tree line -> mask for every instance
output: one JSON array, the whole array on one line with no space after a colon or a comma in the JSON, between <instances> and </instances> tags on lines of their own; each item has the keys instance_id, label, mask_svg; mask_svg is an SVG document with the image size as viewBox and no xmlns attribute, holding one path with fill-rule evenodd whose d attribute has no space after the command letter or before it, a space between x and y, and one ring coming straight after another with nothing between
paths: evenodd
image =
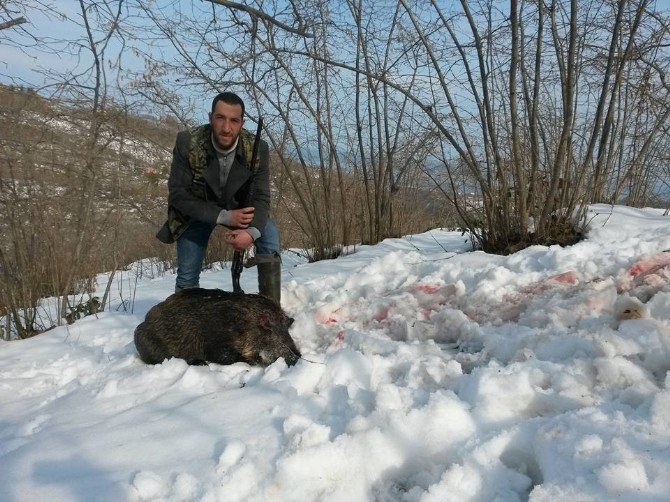
<instances>
[{"instance_id":1,"label":"tree line","mask_svg":"<svg viewBox=\"0 0 670 502\"><path fill-rule=\"evenodd\" d=\"M174 12L156 11L148 1L139 3L157 31L176 48L179 58L161 59L145 54L163 73L141 75L144 82L155 88L180 74L177 89L235 87L252 97L257 114L262 114L268 125L266 131L277 151L288 152L285 164L296 162L323 170L320 191L291 182L302 197L306 232L326 242L345 242L363 237L373 243L393 233L399 217L394 200L400 186L431 182L456 209L462 224L485 250L504 251L535 243L567 243L579 235L579 217L588 203L599 202L645 205L667 200L666 157L670 108L668 89L668 15L650 1L596 0L412 2L408 0L388 1L291 2L280 6L270 2L241 3L210 0L211 9L180 15L179 30L171 29ZM348 193L342 182L342 172L354 173L364 185L365 211L361 220L350 220L335 209L347 203Z\"/></svg>"},{"instance_id":2,"label":"tree line","mask_svg":"<svg viewBox=\"0 0 670 502\"><path fill-rule=\"evenodd\" d=\"M0 11L0 45L30 56L68 54L73 66L46 70L37 93L63 106L52 107L35 98L21 103L21 114L4 110L2 119L10 129L25 127L25 114L48 111L23 139L2 137L0 198L3 214L0 271L6 330L25 336L49 326L37 326L38 300L47 294L61 298L53 325L90 298L90 278L102 270L115 270L147 252L169 263L171 250L152 248L153 231L163 216L171 134L204 118L201 97L232 89L247 100L248 124L263 116L265 137L273 148L274 210L287 244L309 248L310 259L334 258L344 247L442 226L460 227L485 251L508 253L532 244L570 244L581 237L587 203L623 203L634 206L668 204L668 120L670 115L668 14L650 0L415 1L309 0L231 2L226 0L161 3L144 0L79 0L66 12L48 0L6 1ZM77 125L77 144L54 150L52 123L65 117ZM63 39L47 38L32 21L38 17L69 22L73 32ZM133 137L157 148L141 168L131 146ZM136 116L149 113L166 128L140 122ZM4 67L3 78L21 86L26 84ZM210 261L226 257L225 250L213 247ZM128 251L129 234L138 245ZM104 297L93 309L104 308Z\"/></svg>"}]
</instances>

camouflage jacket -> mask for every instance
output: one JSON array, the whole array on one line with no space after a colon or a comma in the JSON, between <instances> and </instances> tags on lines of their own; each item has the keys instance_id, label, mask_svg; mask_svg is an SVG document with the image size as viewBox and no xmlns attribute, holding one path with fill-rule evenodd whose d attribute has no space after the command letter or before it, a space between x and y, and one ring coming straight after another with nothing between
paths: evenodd
<instances>
[{"instance_id":1,"label":"camouflage jacket","mask_svg":"<svg viewBox=\"0 0 670 502\"><path fill-rule=\"evenodd\" d=\"M252 169L249 165L253 147L254 135L247 130L242 129L233 161L225 186L221 188L219 180L219 165L215 151L211 141L211 126L206 124L177 134L168 184L168 217L166 222L157 234L157 238L165 243L173 243L193 220L215 224L221 209L231 210L241 207L249 192L250 183L253 182L254 188L251 206L255 207L254 217L249 226L257 228L262 233L268 218L270 199L269 176L269 150L266 141L261 141L258 158Z\"/></svg>"}]
</instances>

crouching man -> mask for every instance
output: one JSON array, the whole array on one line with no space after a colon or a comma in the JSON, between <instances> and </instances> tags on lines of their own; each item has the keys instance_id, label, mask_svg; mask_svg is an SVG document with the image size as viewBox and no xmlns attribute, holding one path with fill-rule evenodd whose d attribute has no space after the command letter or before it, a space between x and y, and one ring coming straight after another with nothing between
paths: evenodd
<instances>
[{"instance_id":1,"label":"crouching man","mask_svg":"<svg viewBox=\"0 0 670 502\"><path fill-rule=\"evenodd\" d=\"M243 251L255 245L259 284L259 293L280 304L280 250L278 229L269 216L270 195L269 150L266 141L261 141L255 165L251 166L254 135L243 128L245 107L241 98L234 93L226 92L217 95L213 100L208 123L177 134L168 184L168 219L156 236L164 243L177 243L177 274L175 291L197 287L204 257L210 236L216 225L223 225L229 229L223 239L237 251ZM252 203L247 207L240 207L246 199L252 184Z\"/></svg>"}]
</instances>

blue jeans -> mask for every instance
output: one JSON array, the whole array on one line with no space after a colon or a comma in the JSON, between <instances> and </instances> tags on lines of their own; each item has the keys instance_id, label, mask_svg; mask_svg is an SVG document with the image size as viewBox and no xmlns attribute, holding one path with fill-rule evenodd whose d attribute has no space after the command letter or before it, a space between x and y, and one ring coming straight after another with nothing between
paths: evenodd
<instances>
[{"instance_id":1,"label":"blue jeans","mask_svg":"<svg viewBox=\"0 0 670 502\"><path fill-rule=\"evenodd\" d=\"M210 236L216 225L202 222L193 221L177 240L177 266L176 291L199 286L199 279L206 250ZM265 229L261 230L261 235L255 242L256 254L272 254L280 256L279 231L272 219L268 219Z\"/></svg>"}]
</instances>

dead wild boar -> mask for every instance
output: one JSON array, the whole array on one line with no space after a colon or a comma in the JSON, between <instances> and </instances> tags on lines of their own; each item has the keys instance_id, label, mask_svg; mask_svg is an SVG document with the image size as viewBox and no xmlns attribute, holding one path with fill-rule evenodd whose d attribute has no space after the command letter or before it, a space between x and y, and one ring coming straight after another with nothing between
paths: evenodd
<instances>
[{"instance_id":1,"label":"dead wild boar","mask_svg":"<svg viewBox=\"0 0 670 502\"><path fill-rule=\"evenodd\" d=\"M282 356L288 365L294 365L301 355L289 333L289 328L293 321L274 301L259 295L232 293L217 289L192 288L175 293L149 310L144 321L135 328L134 339L141 360L149 364L157 364L168 358L174 357L183 359L189 364L203 364L210 362L221 364L231 364L237 362L267 366Z\"/></svg>"}]
</instances>

